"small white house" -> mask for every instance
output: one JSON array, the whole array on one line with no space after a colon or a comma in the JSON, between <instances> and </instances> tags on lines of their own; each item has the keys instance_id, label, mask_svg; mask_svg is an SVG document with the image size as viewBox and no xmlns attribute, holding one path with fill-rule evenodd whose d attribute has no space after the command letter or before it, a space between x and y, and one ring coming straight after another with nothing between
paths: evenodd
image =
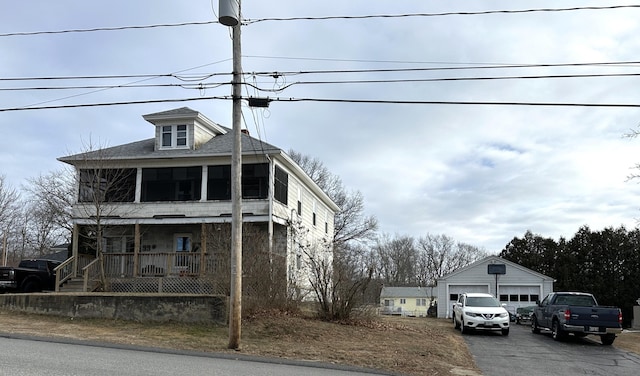
<instances>
[{"instance_id":1,"label":"small white house","mask_svg":"<svg viewBox=\"0 0 640 376\"><path fill-rule=\"evenodd\" d=\"M513 313L517 307L534 305L536 300L540 300L553 290L554 279L550 277L536 272L517 264L496 256L490 256L485 258L442 277L437 282L437 301L444 303L438 305L438 318L450 318L453 304L457 301L459 294L480 292L492 294L499 298L500 302L507 305L507 309Z\"/></svg>"}]
</instances>

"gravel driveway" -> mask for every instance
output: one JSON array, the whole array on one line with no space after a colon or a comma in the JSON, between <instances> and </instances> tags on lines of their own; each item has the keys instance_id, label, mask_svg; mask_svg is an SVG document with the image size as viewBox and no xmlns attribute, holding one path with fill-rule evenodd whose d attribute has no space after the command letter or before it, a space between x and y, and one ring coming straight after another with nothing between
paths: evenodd
<instances>
[{"instance_id":1,"label":"gravel driveway","mask_svg":"<svg viewBox=\"0 0 640 376\"><path fill-rule=\"evenodd\" d=\"M466 341L477 365L482 371L484 376L511 376L516 375L537 376L560 375L566 376L575 375L604 375L635 376L640 374L640 356L617 348L613 346L604 346L600 344L598 337L576 338L572 336L565 342L557 342L552 339L549 332L544 331L538 335L532 334L528 325L517 325L512 323L509 336L503 336L499 333L479 332L463 335Z\"/></svg>"}]
</instances>

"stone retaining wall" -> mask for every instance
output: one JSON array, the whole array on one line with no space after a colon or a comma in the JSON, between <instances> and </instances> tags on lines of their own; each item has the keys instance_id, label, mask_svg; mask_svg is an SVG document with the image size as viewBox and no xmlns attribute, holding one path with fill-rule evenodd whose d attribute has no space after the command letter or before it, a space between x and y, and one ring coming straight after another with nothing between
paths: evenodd
<instances>
[{"instance_id":1,"label":"stone retaining wall","mask_svg":"<svg viewBox=\"0 0 640 376\"><path fill-rule=\"evenodd\" d=\"M210 295L158 294L128 294L106 293L33 293L29 294L0 294L0 309L4 310L78 318L101 318L136 321L141 322L154 322L223 323L227 323L227 297Z\"/></svg>"}]
</instances>

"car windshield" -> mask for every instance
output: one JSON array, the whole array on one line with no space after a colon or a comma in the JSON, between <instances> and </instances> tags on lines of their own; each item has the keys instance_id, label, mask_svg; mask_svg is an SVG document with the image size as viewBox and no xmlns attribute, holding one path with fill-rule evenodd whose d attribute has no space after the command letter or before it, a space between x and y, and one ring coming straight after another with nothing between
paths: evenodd
<instances>
[{"instance_id":1,"label":"car windshield","mask_svg":"<svg viewBox=\"0 0 640 376\"><path fill-rule=\"evenodd\" d=\"M466 302L466 306L477 307L499 307L500 305L498 301L495 298L491 297L467 297Z\"/></svg>"}]
</instances>

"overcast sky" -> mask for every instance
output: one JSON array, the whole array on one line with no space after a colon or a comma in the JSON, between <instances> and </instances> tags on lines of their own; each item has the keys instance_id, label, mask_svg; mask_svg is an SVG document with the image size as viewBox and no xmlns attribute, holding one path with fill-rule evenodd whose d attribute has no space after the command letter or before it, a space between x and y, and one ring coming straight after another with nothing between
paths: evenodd
<instances>
[{"instance_id":1,"label":"overcast sky","mask_svg":"<svg viewBox=\"0 0 640 376\"><path fill-rule=\"evenodd\" d=\"M444 234L496 254L514 237L522 237L527 229L548 238L572 237L583 224L594 230L623 225L633 229L640 214L640 185L625 180L640 160L640 140L622 137L640 124L640 108L618 107L443 104L409 104L405 102L496 102L503 103L640 104L640 77L628 75L640 73L640 8L476 14L442 14L510 10L632 5L639 1L499 1L243 0L242 61L244 73L273 72L269 75L245 75L245 81L263 89L284 89L275 93L246 88L246 95L281 98L265 110L243 108L244 121L251 135L287 151L291 149L321 160L329 170L341 177L347 189L363 193L367 213L378 217L381 234L415 236ZM230 29L216 23L218 0L121 0L99 1L69 0L3 1L0 17L0 109L229 96L230 90L228 74L232 69ZM0 173L17 189L28 179L63 167L55 158L84 150L88 142L112 146L153 137L153 126L142 119L141 115L187 106L223 125L231 127L231 101L212 99L198 101L0 112ZM188 23L204 25L27 35L6 34ZM276 18L307 18L403 14L420 16L383 18L272 20ZM132 76L112 79L36 80L5 80L13 78L80 77L113 75ZM554 76L601 75L596 77L440 80L446 78ZM332 99L344 102L291 102L290 98ZM5 90L51 86L86 87L77 89ZM410 70L390 72L343 72L358 70ZM151 85L155 87L101 88L107 86ZM351 100L376 100L390 103L355 103ZM526 68L497 68L506 65L534 65ZM188 84L186 88L159 86L167 84ZM293 74L321 70L338 73ZM588 63L580 66L540 66Z\"/></svg>"}]
</instances>

